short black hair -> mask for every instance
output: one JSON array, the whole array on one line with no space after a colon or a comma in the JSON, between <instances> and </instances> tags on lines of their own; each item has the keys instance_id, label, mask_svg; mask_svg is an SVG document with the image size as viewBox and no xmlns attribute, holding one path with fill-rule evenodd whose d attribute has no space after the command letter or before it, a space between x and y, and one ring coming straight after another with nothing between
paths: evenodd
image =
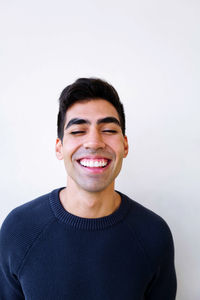
<instances>
[{"instance_id":1,"label":"short black hair","mask_svg":"<svg viewBox=\"0 0 200 300\"><path fill-rule=\"evenodd\" d=\"M103 99L109 102L114 106L118 113L121 127L123 135L125 135L125 116L123 104L121 102L118 94L114 87L107 82L101 79L97 78L79 78L73 83L65 88L62 92L59 99L59 109L57 121L57 133L58 137L62 142L64 131L64 126L66 117L66 113L69 107L75 103L84 100L88 100Z\"/></svg>"}]
</instances>

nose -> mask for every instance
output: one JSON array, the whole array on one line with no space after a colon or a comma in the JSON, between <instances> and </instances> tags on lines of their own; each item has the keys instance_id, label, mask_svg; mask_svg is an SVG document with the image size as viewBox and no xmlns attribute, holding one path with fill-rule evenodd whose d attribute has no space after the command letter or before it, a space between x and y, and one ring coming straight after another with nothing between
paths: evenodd
<instances>
[{"instance_id":1,"label":"nose","mask_svg":"<svg viewBox=\"0 0 200 300\"><path fill-rule=\"evenodd\" d=\"M95 149L93 150L101 149L105 148L105 144L99 131L98 133L98 130L91 130L88 134L83 144L84 148L87 149Z\"/></svg>"}]
</instances>

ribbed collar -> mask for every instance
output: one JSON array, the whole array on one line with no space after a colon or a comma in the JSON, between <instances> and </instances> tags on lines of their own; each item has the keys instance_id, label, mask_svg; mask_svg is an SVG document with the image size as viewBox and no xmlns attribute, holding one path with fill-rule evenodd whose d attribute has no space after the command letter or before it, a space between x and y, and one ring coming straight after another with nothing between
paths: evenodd
<instances>
[{"instance_id":1,"label":"ribbed collar","mask_svg":"<svg viewBox=\"0 0 200 300\"><path fill-rule=\"evenodd\" d=\"M74 227L78 229L89 230L101 230L114 225L122 220L128 212L130 208L130 201L126 196L119 192L118 193L120 194L121 198L121 203L118 209L111 214L107 216L98 218L83 218L72 214L65 210L60 201L59 196L60 191L64 188L64 187L51 191L49 198L51 207L56 218L65 223Z\"/></svg>"}]
</instances>

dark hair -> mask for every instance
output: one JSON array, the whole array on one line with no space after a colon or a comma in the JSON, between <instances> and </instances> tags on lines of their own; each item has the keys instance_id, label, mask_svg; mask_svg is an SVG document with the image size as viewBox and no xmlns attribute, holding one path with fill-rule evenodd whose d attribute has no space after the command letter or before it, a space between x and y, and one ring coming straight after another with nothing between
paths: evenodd
<instances>
[{"instance_id":1,"label":"dark hair","mask_svg":"<svg viewBox=\"0 0 200 300\"><path fill-rule=\"evenodd\" d=\"M112 85L105 81L97 78L79 78L72 84L67 86L62 92L59 99L59 111L57 121L57 133L58 137L62 142L64 131L64 127L67 109L71 106L76 102L83 100L93 100L101 98L109 102L114 106L118 113L121 127L123 135L125 135L125 118L124 109L117 92Z\"/></svg>"}]
</instances>

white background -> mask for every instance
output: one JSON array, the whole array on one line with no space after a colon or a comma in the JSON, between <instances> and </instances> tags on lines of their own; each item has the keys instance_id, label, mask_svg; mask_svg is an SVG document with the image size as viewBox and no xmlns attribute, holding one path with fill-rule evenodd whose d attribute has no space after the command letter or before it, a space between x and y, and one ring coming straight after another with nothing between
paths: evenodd
<instances>
[{"instance_id":1,"label":"white background","mask_svg":"<svg viewBox=\"0 0 200 300\"><path fill-rule=\"evenodd\" d=\"M0 121L1 144L0 153L1 198L0 221L2 221L11 209L53 189L65 185L65 172L63 163L57 160L54 153L58 104L57 100L62 89L79 77L95 76L108 80L117 90L125 107L127 118L127 132L131 151L124 162L123 170L115 187L160 215L167 221L173 233L176 252L176 265L178 281L178 300L198 300L200 296L199 280L200 276L200 222L199 218L200 140L199 108L200 50L200 2L196 0L174 0L162 1L158 0L118 1L114 0L54 1L44 1L6 0L1 2L0 17L1 44L0 51L1 56Z\"/></svg>"}]
</instances>

